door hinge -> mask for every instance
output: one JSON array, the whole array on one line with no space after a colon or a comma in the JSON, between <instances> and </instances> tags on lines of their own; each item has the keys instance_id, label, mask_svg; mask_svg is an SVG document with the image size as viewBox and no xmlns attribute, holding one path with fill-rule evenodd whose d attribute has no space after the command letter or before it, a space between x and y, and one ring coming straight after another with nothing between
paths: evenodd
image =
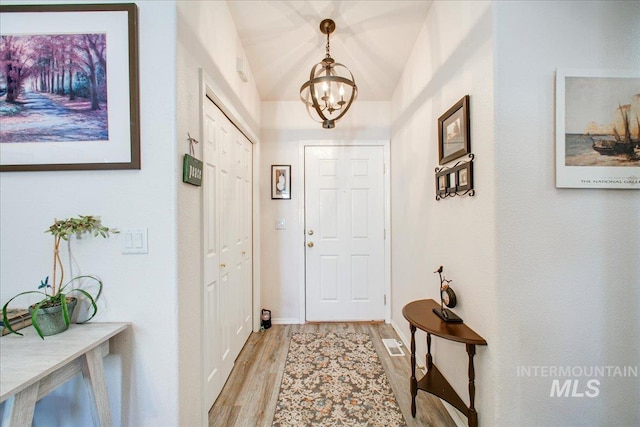
<instances>
[{"instance_id":1,"label":"door hinge","mask_svg":"<svg viewBox=\"0 0 640 427\"><path fill-rule=\"evenodd\" d=\"M386 307L387 303L387 297L385 293L384 298L384 304Z\"/></svg>"},{"instance_id":2,"label":"door hinge","mask_svg":"<svg viewBox=\"0 0 640 427\"><path fill-rule=\"evenodd\" d=\"M383 163L383 174L386 174L386 163Z\"/></svg>"},{"instance_id":3,"label":"door hinge","mask_svg":"<svg viewBox=\"0 0 640 427\"><path fill-rule=\"evenodd\" d=\"M386 240L386 229L384 229L384 240Z\"/></svg>"}]
</instances>

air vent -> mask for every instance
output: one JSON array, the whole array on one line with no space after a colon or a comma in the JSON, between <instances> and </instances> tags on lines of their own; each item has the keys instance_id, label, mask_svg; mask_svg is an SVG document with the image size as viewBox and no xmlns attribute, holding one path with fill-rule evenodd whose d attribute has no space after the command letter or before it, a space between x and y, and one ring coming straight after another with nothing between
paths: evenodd
<instances>
[{"instance_id":1,"label":"air vent","mask_svg":"<svg viewBox=\"0 0 640 427\"><path fill-rule=\"evenodd\" d=\"M391 338L387 338L389 339L382 339L382 341L386 348L390 356L395 357L404 356L404 353L401 347L402 347L402 343L401 342Z\"/></svg>"}]
</instances>

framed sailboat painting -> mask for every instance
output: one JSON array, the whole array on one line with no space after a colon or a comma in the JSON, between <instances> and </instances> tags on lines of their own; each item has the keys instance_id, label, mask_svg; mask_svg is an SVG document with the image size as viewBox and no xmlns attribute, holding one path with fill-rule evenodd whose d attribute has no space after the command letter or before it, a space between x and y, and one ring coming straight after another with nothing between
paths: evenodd
<instances>
[{"instance_id":1,"label":"framed sailboat painting","mask_svg":"<svg viewBox=\"0 0 640 427\"><path fill-rule=\"evenodd\" d=\"M558 69L556 73L556 188L587 188L640 189L640 71L583 70Z\"/></svg>"}]
</instances>

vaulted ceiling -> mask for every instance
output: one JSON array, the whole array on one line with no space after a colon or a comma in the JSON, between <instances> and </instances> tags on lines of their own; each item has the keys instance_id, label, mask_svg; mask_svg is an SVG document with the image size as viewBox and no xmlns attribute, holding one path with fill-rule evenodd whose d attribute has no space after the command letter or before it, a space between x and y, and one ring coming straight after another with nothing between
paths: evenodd
<instances>
[{"instance_id":1,"label":"vaulted ceiling","mask_svg":"<svg viewBox=\"0 0 640 427\"><path fill-rule=\"evenodd\" d=\"M298 100L300 86L309 79L311 67L322 60L325 54L326 36L319 31L319 24L324 18L331 18L336 22L336 28L330 38L332 58L348 67L354 75L359 91L358 96L359 100L390 100L420 30L425 21L432 0L363 1L351 0L338 1L268 0L251 1L239 0L226 0L229 7L257 85L262 101L281 101Z\"/></svg>"}]
</instances>

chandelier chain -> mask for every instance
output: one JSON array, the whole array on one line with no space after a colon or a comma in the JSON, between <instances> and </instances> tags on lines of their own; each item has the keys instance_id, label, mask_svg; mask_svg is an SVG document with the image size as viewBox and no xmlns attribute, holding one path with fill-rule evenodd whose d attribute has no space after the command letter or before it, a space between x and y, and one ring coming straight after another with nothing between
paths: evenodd
<instances>
[{"instance_id":1,"label":"chandelier chain","mask_svg":"<svg viewBox=\"0 0 640 427\"><path fill-rule=\"evenodd\" d=\"M326 58L330 58L330 43L329 41L330 35L331 34L327 33L326 54Z\"/></svg>"}]
</instances>

